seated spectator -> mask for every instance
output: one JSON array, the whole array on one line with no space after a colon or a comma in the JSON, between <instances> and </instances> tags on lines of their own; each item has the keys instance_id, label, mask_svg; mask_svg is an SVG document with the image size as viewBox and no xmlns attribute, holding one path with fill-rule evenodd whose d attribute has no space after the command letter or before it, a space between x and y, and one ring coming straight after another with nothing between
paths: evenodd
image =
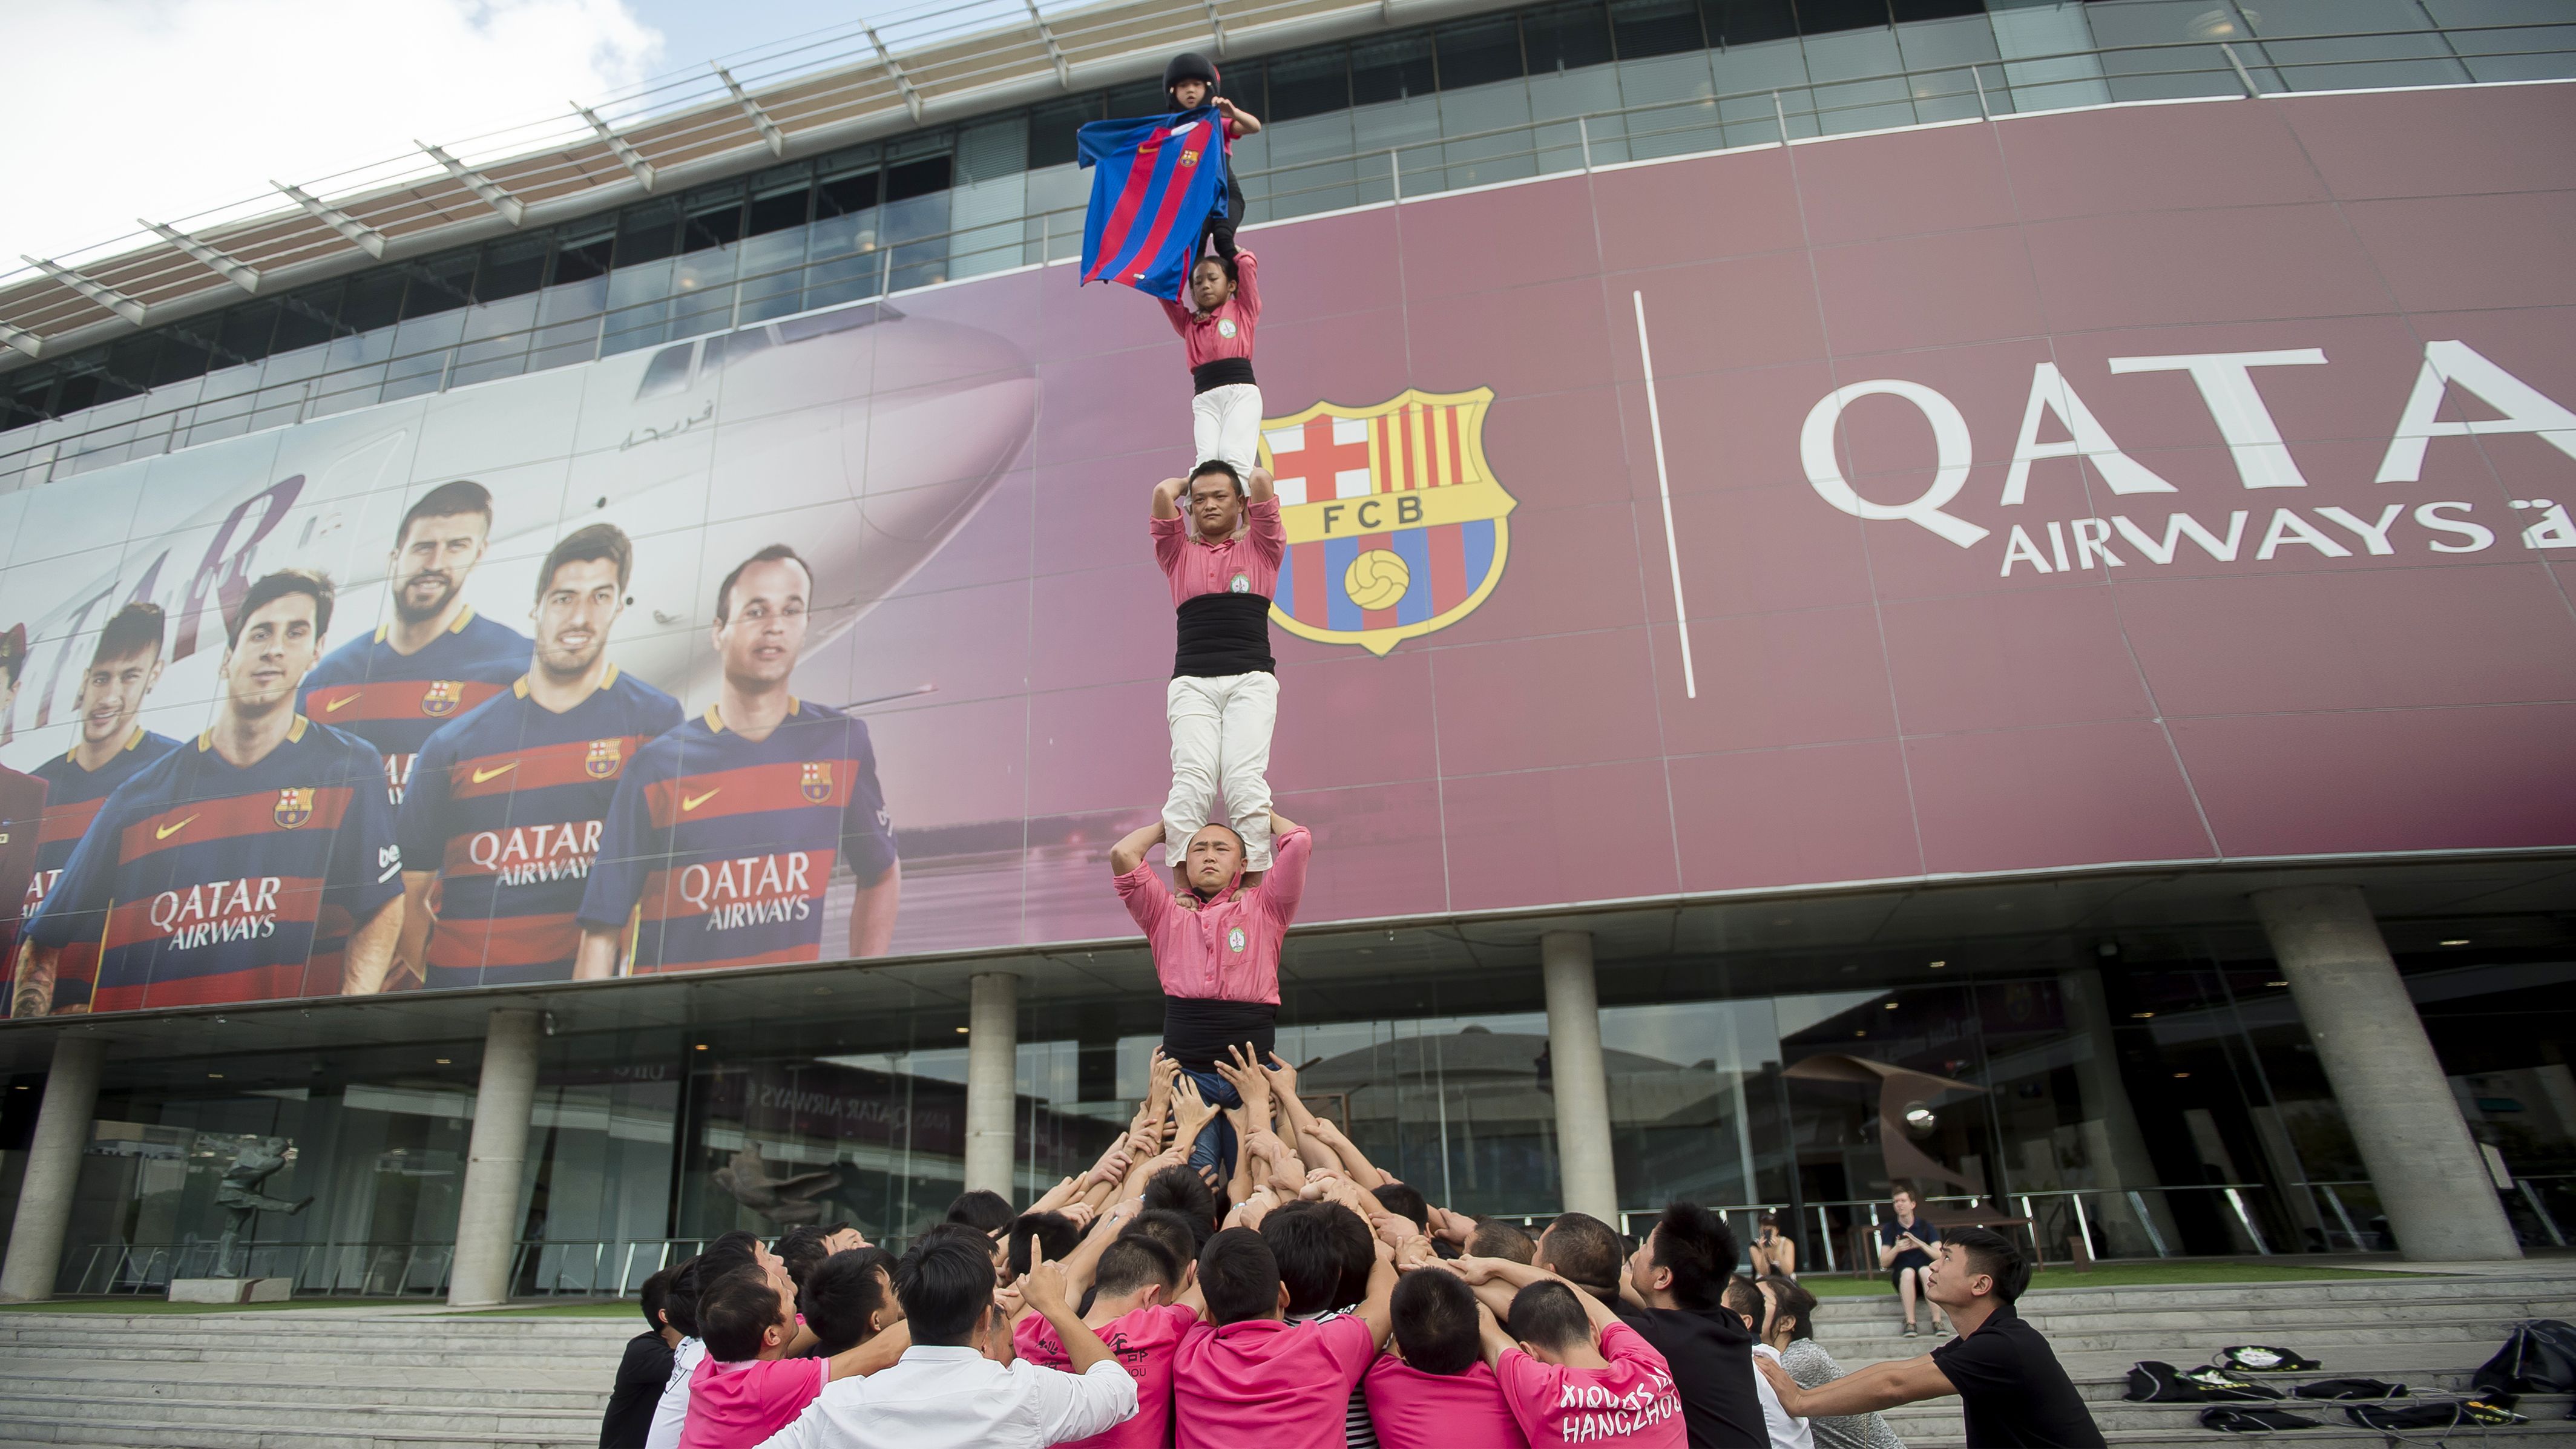
<instances>
[{"instance_id":1,"label":"seated spectator","mask_svg":"<svg viewBox=\"0 0 2576 1449\"><path fill-rule=\"evenodd\" d=\"M1011 1329L995 1302L988 1257L962 1236L925 1234L899 1262L893 1283L913 1341L898 1361L872 1376L837 1379L810 1407L768 1440L763 1449L910 1449L1032 1449L1096 1436L1136 1414L1136 1385L1101 1340L1070 1308L1062 1266L1038 1261L1024 1283L1028 1303L1059 1336L1073 1373L1010 1360Z\"/></svg>"},{"instance_id":2,"label":"seated spectator","mask_svg":"<svg viewBox=\"0 0 2576 1449\"><path fill-rule=\"evenodd\" d=\"M1757 1281L1768 1303L1770 1317L1760 1336L1762 1341L1777 1351L1781 1366L1804 1388L1817 1388L1842 1377L1844 1372L1828 1351L1811 1336L1817 1300L1807 1289L1790 1279L1775 1277ZM1806 1420L1818 1449L1906 1449L1902 1441L1879 1414L1874 1412L1840 1417L1811 1417Z\"/></svg>"},{"instance_id":3,"label":"seated spectator","mask_svg":"<svg viewBox=\"0 0 2576 1449\"><path fill-rule=\"evenodd\" d=\"M1169 1302L1182 1294L1184 1275L1182 1265L1156 1237L1133 1231L1117 1236L1100 1251L1092 1276L1093 1297L1081 1320L1096 1333L1118 1363L1137 1383L1137 1410L1135 1416L1077 1445L1077 1449L1163 1449L1170 1443L1174 1361L1182 1338L1199 1317L1195 1308ZM1060 1337L1042 1315L1031 1313L1014 1326L1015 1351L1022 1360L1050 1368L1070 1368L1071 1360Z\"/></svg>"},{"instance_id":4,"label":"seated spectator","mask_svg":"<svg viewBox=\"0 0 2576 1449\"><path fill-rule=\"evenodd\" d=\"M1497 1258L1524 1264L1534 1263L1537 1244L1524 1229L1515 1224L1497 1218L1479 1218L1466 1246L1467 1256Z\"/></svg>"},{"instance_id":5,"label":"seated spectator","mask_svg":"<svg viewBox=\"0 0 2576 1449\"><path fill-rule=\"evenodd\" d=\"M1914 1336L1919 1332L1916 1311L1917 1295L1925 1296L1936 1332L1945 1330L1941 1308L1930 1304L1923 1283L1942 1235L1934 1224L1918 1216L1918 1201L1910 1189L1899 1185L1891 1195L1891 1212L1878 1222L1880 1268L1889 1272L1902 1306L1905 1336Z\"/></svg>"},{"instance_id":6,"label":"seated spectator","mask_svg":"<svg viewBox=\"0 0 2576 1449\"><path fill-rule=\"evenodd\" d=\"M650 1275L641 1288L641 1309L648 1328L627 1342L603 1418L600 1449L644 1449L655 1407L671 1375L674 1352L683 1335L667 1321L666 1308L670 1285L680 1270L675 1265Z\"/></svg>"},{"instance_id":7,"label":"seated spectator","mask_svg":"<svg viewBox=\"0 0 2576 1449\"><path fill-rule=\"evenodd\" d=\"M1747 1247L1755 1277L1776 1276L1795 1280L1797 1264L1797 1244L1781 1231L1780 1218L1777 1212L1766 1211L1760 1215L1756 1235Z\"/></svg>"},{"instance_id":8,"label":"seated spectator","mask_svg":"<svg viewBox=\"0 0 2576 1449\"><path fill-rule=\"evenodd\" d=\"M1741 1317L1747 1330L1757 1335L1751 1349L1752 1356L1779 1363L1777 1351L1758 1337L1768 1314L1767 1297L1750 1279L1731 1275L1722 1293L1723 1307ZM1768 1380L1756 1373L1755 1385L1763 1410L1770 1449L1815 1449L1815 1442L1807 1420L1789 1415L1780 1403Z\"/></svg>"},{"instance_id":9,"label":"seated spectator","mask_svg":"<svg viewBox=\"0 0 2576 1449\"><path fill-rule=\"evenodd\" d=\"M1509 1411L1531 1445L1601 1444L1626 1449L1684 1449L1690 1440L1668 1362L1597 1299L1551 1277L1525 1285L1509 1301L1508 1336L1480 1303L1480 1338L1486 1361L1495 1371Z\"/></svg>"},{"instance_id":10,"label":"seated spectator","mask_svg":"<svg viewBox=\"0 0 2576 1449\"><path fill-rule=\"evenodd\" d=\"M1925 1282L1928 1299L1941 1303L1962 1335L1915 1359L1877 1363L1816 1388L1803 1388L1782 1368L1764 1361L1759 1367L1789 1413L1808 1418L1858 1415L1955 1393L1961 1397L1967 1449L1999 1449L2003 1446L2050 1446L2054 1449L2101 1449L2105 1442L2085 1403L2043 1336L2016 1315L2013 1304L2028 1282L2030 1266L2017 1247L1992 1230L1963 1227L1944 1239Z\"/></svg>"},{"instance_id":11,"label":"seated spectator","mask_svg":"<svg viewBox=\"0 0 2576 1449\"><path fill-rule=\"evenodd\" d=\"M1209 1318L1193 1326L1182 1342L1175 1364L1175 1443L1178 1449L1237 1449L1257 1443L1267 1449L1343 1449L1349 1397L1389 1336L1389 1304L1396 1279L1392 1251L1381 1241L1375 1245L1367 1298L1350 1315L1331 1315L1292 1325L1285 1319L1289 1296L1270 1248L1258 1232L1237 1226L1212 1236L1199 1261L1198 1284Z\"/></svg>"},{"instance_id":12,"label":"seated spectator","mask_svg":"<svg viewBox=\"0 0 2576 1449\"><path fill-rule=\"evenodd\" d=\"M1482 1311L1475 1294L1460 1278L1444 1270L1403 1273L1390 1299L1391 1349L1369 1366L1363 1385L1377 1442L1384 1449L1526 1449L1528 1441L1505 1402L1496 1372L1483 1356L1479 1319Z\"/></svg>"}]
</instances>

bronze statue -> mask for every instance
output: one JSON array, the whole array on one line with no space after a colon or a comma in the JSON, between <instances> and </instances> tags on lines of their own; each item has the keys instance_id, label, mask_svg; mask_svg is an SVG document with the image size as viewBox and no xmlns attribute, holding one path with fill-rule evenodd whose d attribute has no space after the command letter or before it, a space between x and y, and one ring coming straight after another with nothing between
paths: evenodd
<instances>
[{"instance_id":1,"label":"bronze statue","mask_svg":"<svg viewBox=\"0 0 2576 1449\"><path fill-rule=\"evenodd\" d=\"M731 1157L729 1166L715 1170L713 1180L745 1207L782 1226L819 1223L825 1206L819 1199L840 1182L838 1173L830 1170L805 1173L781 1179L772 1179L756 1144L747 1144Z\"/></svg>"},{"instance_id":2,"label":"bronze statue","mask_svg":"<svg viewBox=\"0 0 2576 1449\"><path fill-rule=\"evenodd\" d=\"M310 1195L293 1202L261 1193L265 1181L292 1162L294 1151L286 1138L273 1136L255 1140L241 1148L217 1188L216 1201L227 1217L217 1250L216 1277L238 1276L242 1270L234 1266L235 1251L242 1238L250 1236L257 1214L262 1210L297 1215L314 1200Z\"/></svg>"}]
</instances>

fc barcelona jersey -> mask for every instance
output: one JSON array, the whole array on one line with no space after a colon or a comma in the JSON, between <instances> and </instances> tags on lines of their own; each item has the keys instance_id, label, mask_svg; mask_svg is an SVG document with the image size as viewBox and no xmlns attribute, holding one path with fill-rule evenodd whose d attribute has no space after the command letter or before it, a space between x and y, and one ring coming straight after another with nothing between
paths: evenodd
<instances>
[{"instance_id":1,"label":"fc barcelona jersey","mask_svg":"<svg viewBox=\"0 0 2576 1449\"><path fill-rule=\"evenodd\" d=\"M339 951L353 927L402 894L393 812L381 789L382 757L364 741L298 716L283 742L248 768L235 768L214 750L210 733L169 753L110 793L26 930L49 948L96 941L101 952L93 1003L97 1010L241 1002L338 991Z\"/></svg>"},{"instance_id":2,"label":"fc barcelona jersey","mask_svg":"<svg viewBox=\"0 0 2576 1449\"><path fill-rule=\"evenodd\" d=\"M35 870L30 878L24 909L31 914L55 881L105 801L115 789L178 747L180 742L136 726L115 755L93 772L78 764L75 751L47 760L31 773L46 783L46 801L40 828ZM51 1010L58 1013L87 1007L98 963L97 944L93 939L64 947L59 957Z\"/></svg>"},{"instance_id":3,"label":"fc barcelona jersey","mask_svg":"<svg viewBox=\"0 0 2576 1449\"><path fill-rule=\"evenodd\" d=\"M529 667L533 646L528 638L465 607L446 631L408 657L390 645L390 624L332 651L304 676L300 706L307 718L365 739L385 757L389 802L399 807L417 753L433 732L509 688Z\"/></svg>"},{"instance_id":4,"label":"fc barcelona jersey","mask_svg":"<svg viewBox=\"0 0 2576 1449\"><path fill-rule=\"evenodd\" d=\"M610 812L580 911L585 927L632 930L632 969L637 973L820 960L824 892L836 865L846 866L863 887L879 881L898 861L865 723L829 708L795 701L787 719L757 743L727 729L715 707L650 742L627 771Z\"/></svg>"},{"instance_id":5,"label":"fc barcelona jersey","mask_svg":"<svg viewBox=\"0 0 2576 1449\"><path fill-rule=\"evenodd\" d=\"M679 725L684 713L676 699L612 667L583 702L558 714L531 698L527 679L430 736L420 752L398 818L399 841L409 870L436 870L441 877L436 925L428 943L425 982L430 988L569 979L581 932L576 918L618 784L643 745Z\"/></svg>"}]
</instances>

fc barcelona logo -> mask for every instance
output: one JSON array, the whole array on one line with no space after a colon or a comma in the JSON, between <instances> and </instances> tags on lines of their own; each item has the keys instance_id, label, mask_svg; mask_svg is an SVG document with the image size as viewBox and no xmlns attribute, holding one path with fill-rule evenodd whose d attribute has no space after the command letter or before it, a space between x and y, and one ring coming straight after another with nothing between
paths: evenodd
<instances>
[{"instance_id":1,"label":"fc barcelona logo","mask_svg":"<svg viewBox=\"0 0 2576 1449\"><path fill-rule=\"evenodd\" d=\"M806 762L801 765L801 793L810 803L825 804L833 794L833 770L830 762Z\"/></svg>"},{"instance_id":2,"label":"fc barcelona logo","mask_svg":"<svg viewBox=\"0 0 2576 1449\"><path fill-rule=\"evenodd\" d=\"M282 829L294 829L308 822L313 814L315 792L313 787L281 788L273 812L274 823Z\"/></svg>"},{"instance_id":3,"label":"fc barcelona logo","mask_svg":"<svg viewBox=\"0 0 2576 1449\"><path fill-rule=\"evenodd\" d=\"M1494 393L1483 388L1454 395L1411 390L1372 408L1320 403L1288 418L1264 421L1260 462L1274 473L1288 543L1270 616L1293 634L1320 642L1357 644L1381 657L1403 640L1436 631L1465 617L1487 598L1503 572L1508 550L1508 517L1517 503L1494 478L1481 450L1481 427Z\"/></svg>"},{"instance_id":4,"label":"fc barcelona logo","mask_svg":"<svg viewBox=\"0 0 2576 1449\"><path fill-rule=\"evenodd\" d=\"M422 698L420 707L424 715L434 718L444 718L455 712L462 701L463 681L441 680L429 682Z\"/></svg>"},{"instance_id":5,"label":"fc barcelona logo","mask_svg":"<svg viewBox=\"0 0 2576 1449\"><path fill-rule=\"evenodd\" d=\"M589 746L585 763L586 773L593 778L606 779L615 776L619 771L622 760L621 741L615 738L594 740Z\"/></svg>"}]
</instances>

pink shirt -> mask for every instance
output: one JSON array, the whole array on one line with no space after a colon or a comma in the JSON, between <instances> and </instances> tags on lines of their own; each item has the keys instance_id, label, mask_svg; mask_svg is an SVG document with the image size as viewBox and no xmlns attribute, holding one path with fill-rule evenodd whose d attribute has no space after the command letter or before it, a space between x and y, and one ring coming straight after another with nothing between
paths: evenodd
<instances>
[{"instance_id":1,"label":"pink shirt","mask_svg":"<svg viewBox=\"0 0 2576 1449\"><path fill-rule=\"evenodd\" d=\"M1165 1305L1140 1308L1096 1329L1117 1361L1137 1383L1137 1414L1103 1434L1071 1442L1075 1449L1162 1449L1171 1442L1173 1360L1184 1335L1200 1321L1190 1309ZM1045 1367L1069 1370L1071 1360L1054 1329L1042 1315L1031 1314L1014 1326L1015 1348L1020 1358Z\"/></svg>"},{"instance_id":2,"label":"pink shirt","mask_svg":"<svg viewBox=\"0 0 2576 1449\"><path fill-rule=\"evenodd\" d=\"M795 1419L820 1394L829 1381L829 1359L797 1358L720 1363L710 1358L699 1362L691 1377L687 1415L679 1442L680 1449L751 1449Z\"/></svg>"},{"instance_id":3,"label":"pink shirt","mask_svg":"<svg viewBox=\"0 0 2576 1449\"><path fill-rule=\"evenodd\" d=\"M1149 531L1157 561L1167 576L1175 609L1198 595L1245 592L1265 598L1272 597L1286 544L1280 504L1275 498L1247 503L1245 510L1246 528L1235 536L1214 544L1202 539L1185 506L1179 517L1149 519Z\"/></svg>"},{"instance_id":4,"label":"pink shirt","mask_svg":"<svg viewBox=\"0 0 2576 1449\"><path fill-rule=\"evenodd\" d=\"M1578 1443L1594 1443L1638 1449L1687 1449L1687 1431L1666 1359L1625 1324L1613 1323L1601 1331L1601 1350L1609 1365L1598 1370L1547 1364L1514 1347L1500 1355L1499 1375L1504 1402L1534 1449Z\"/></svg>"},{"instance_id":5,"label":"pink shirt","mask_svg":"<svg viewBox=\"0 0 2576 1449\"><path fill-rule=\"evenodd\" d=\"M1256 259L1249 250L1237 250L1237 291L1213 312L1201 315L1185 302L1162 300L1168 319L1185 344L1188 365L1194 369L1210 361L1226 358L1251 358L1253 350L1254 330L1260 311Z\"/></svg>"},{"instance_id":6,"label":"pink shirt","mask_svg":"<svg viewBox=\"0 0 2576 1449\"><path fill-rule=\"evenodd\" d=\"M1233 884L1214 901L1201 903L1193 892L1176 891L1149 859L1114 880L1116 890L1149 941L1162 990L1168 997L1279 1004L1278 968L1281 943L1302 896L1311 838L1301 825L1273 840L1273 863L1259 885L1246 889Z\"/></svg>"},{"instance_id":7,"label":"pink shirt","mask_svg":"<svg viewBox=\"0 0 2576 1449\"><path fill-rule=\"evenodd\" d=\"M1369 1325L1354 1316L1337 1316L1294 1325L1272 1320L1250 1320L1218 1327L1193 1324L1175 1356L1174 1384L1175 1443L1178 1449L1342 1449L1349 1398L1378 1351Z\"/></svg>"},{"instance_id":8,"label":"pink shirt","mask_svg":"<svg viewBox=\"0 0 2576 1449\"><path fill-rule=\"evenodd\" d=\"M1390 1353L1378 1359L1366 1373L1365 1388L1369 1412L1381 1449L1527 1449L1528 1441L1508 1409L1495 1371L1480 1360L1461 1373L1449 1375L1424 1373Z\"/></svg>"}]
</instances>

